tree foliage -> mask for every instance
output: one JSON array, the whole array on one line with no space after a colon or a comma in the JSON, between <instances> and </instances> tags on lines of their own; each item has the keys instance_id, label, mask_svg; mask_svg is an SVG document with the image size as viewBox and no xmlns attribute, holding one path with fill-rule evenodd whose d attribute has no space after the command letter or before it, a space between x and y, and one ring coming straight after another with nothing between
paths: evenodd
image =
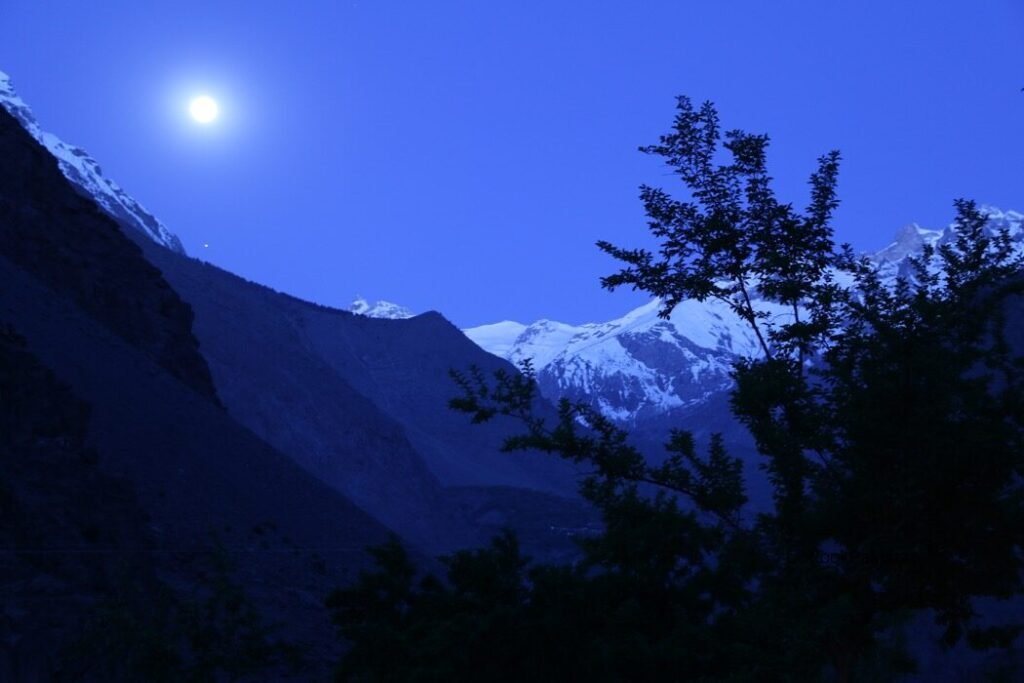
<instances>
[{"instance_id":1,"label":"tree foliage","mask_svg":"<svg viewBox=\"0 0 1024 683\"><path fill-rule=\"evenodd\" d=\"M464 394L451 403L479 423L500 414L517 417L525 427L504 448L542 450L587 466L580 491L603 513L604 533L582 542L583 557L574 567L528 567L509 536L490 547L449 557L447 582L429 578L414 587L412 566L396 561L397 545L379 557L381 570L333 597L334 617L354 646L345 671L377 680L383 672L422 672L443 658L450 679L463 680L482 664L471 652L494 652L500 675L610 680L813 680L828 671L837 680L881 680L912 665L886 638L896 624L921 610L931 610L951 646L966 634L972 646L1007 645L1020 631L1019 625L982 629L975 620L976 599L1020 596L1024 524L1024 364L1006 339L1007 304L1024 282L1008 233L991 231L973 202L957 200L955 237L908 261L910 269L889 285L871 262L834 243L831 222L837 202L838 152L824 154L810 177L810 202L802 212L776 199L767 170L768 136L721 130L715 107L679 98L673 130L643 152L662 157L683 183L682 197L645 185L640 190L658 252L597 243L624 266L601 282L607 289L630 286L661 298L663 318L685 299L719 299L751 327L761 352L734 365L733 413L753 436L773 489L774 509L765 515L747 514L741 462L727 454L718 436L702 454L688 432L671 433L665 463L652 467L630 443L628 434L588 405L562 400L554 422L535 416L536 382L529 362L516 374L453 373ZM574 669L552 651L552 639L572 657ZM397 580L402 590L389 592L377 585Z\"/></svg>"}]
</instances>

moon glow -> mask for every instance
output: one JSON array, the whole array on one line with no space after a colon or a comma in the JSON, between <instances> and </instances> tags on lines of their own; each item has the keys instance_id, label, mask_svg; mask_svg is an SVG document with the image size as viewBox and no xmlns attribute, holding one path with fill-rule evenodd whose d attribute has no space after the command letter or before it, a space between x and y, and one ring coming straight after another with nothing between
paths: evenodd
<instances>
[{"instance_id":1,"label":"moon glow","mask_svg":"<svg viewBox=\"0 0 1024 683\"><path fill-rule=\"evenodd\" d=\"M211 97L207 95L201 95L192 99L189 106L189 111L193 119L201 124L208 124L216 120L219 114L219 107L216 101Z\"/></svg>"}]
</instances>

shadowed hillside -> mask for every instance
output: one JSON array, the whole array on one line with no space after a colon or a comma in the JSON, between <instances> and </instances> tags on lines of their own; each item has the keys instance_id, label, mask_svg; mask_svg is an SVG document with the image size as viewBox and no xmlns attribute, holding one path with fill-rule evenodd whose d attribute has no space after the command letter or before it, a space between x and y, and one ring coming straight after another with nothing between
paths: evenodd
<instances>
[{"instance_id":1,"label":"shadowed hillside","mask_svg":"<svg viewBox=\"0 0 1024 683\"><path fill-rule=\"evenodd\" d=\"M74 192L59 170L55 158L31 138L12 115L0 107L0 231L0 254L25 270L55 293L72 301L134 347L139 348L177 378L200 393L215 399L215 393L208 369L191 334L192 312L171 289L158 271L141 258L140 250L122 235L119 226L90 200Z\"/></svg>"},{"instance_id":2,"label":"shadowed hillside","mask_svg":"<svg viewBox=\"0 0 1024 683\"><path fill-rule=\"evenodd\" d=\"M500 367L513 372L511 365L481 350L437 312L402 320L375 319L312 304L245 280L209 264L176 254L143 238L136 238L147 256L195 311L195 332L213 375L219 396L234 418L430 555L486 542L498 523L516 527L528 552L563 555L574 548L561 523L542 524L536 511L556 509L582 528L597 518L577 497L575 468L539 453L509 455L499 452L502 440L517 428L509 422L472 427L463 416L448 409L448 401L459 392L448 371L478 365L488 373Z\"/></svg>"},{"instance_id":3,"label":"shadowed hillside","mask_svg":"<svg viewBox=\"0 0 1024 683\"><path fill-rule=\"evenodd\" d=\"M24 341L10 362L18 371L8 377L3 396L6 426L17 425L20 432L6 430L3 457L17 462L5 477L7 510L43 511L28 517L8 513L0 517L6 562L0 568L0 583L27 602L4 613L4 619L16 619L29 662L39 660L31 643L45 641L58 629L75 629L75 609L61 611L59 601L85 599L103 587L108 564L79 552L79 542L151 568L181 600L201 599L213 558L224 555L231 579L266 623L281 622L283 638L306 646L310 660L324 667L335 647L322 607L323 594L366 564L365 546L385 540L386 528L233 420L216 400L209 373L190 330L191 311L111 220L77 194L56 170L55 163L5 112L0 111L0 325L13 328ZM55 420L66 431L40 441L19 437ZM51 570L35 566L33 540L47 548ZM147 571L127 566L122 574L144 582ZM31 602L40 591L56 601ZM90 405L88 427L78 405Z\"/></svg>"}]
</instances>

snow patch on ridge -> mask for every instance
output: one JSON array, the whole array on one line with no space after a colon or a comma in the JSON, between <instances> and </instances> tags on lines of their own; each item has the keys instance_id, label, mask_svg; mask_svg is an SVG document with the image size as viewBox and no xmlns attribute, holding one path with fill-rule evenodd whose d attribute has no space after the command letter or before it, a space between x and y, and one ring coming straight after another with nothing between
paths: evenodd
<instances>
[{"instance_id":1,"label":"snow patch on ridge","mask_svg":"<svg viewBox=\"0 0 1024 683\"><path fill-rule=\"evenodd\" d=\"M109 214L120 223L139 231L155 241L179 253L185 253L180 240L113 181L104 176L98 163L83 150L67 144L54 135L42 130L28 106L16 93L7 74L0 70L0 105L18 120L25 129L57 159L59 168L67 179L84 193L92 198Z\"/></svg>"},{"instance_id":2,"label":"snow patch on ridge","mask_svg":"<svg viewBox=\"0 0 1024 683\"><path fill-rule=\"evenodd\" d=\"M527 328L525 324L507 320L496 323L484 325L464 330L465 334L475 343L482 348L495 355L505 357L512 352L516 341Z\"/></svg>"},{"instance_id":3,"label":"snow patch on ridge","mask_svg":"<svg viewBox=\"0 0 1024 683\"><path fill-rule=\"evenodd\" d=\"M349 308L350 312L368 317L386 319L405 319L414 317L414 314L408 309L397 304L381 300L377 301L372 304L367 300L361 297L357 296L353 301Z\"/></svg>"}]
</instances>

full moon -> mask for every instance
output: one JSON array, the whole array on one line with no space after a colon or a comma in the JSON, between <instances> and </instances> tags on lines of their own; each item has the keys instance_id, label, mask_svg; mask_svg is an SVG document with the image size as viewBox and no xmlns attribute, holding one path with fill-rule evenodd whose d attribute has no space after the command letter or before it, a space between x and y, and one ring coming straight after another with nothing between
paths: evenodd
<instances>
[{"instance_id":1,"label":"full moon","mask_svg":"<svg viewBox=\"0 0 1024 683\"><path fill-rule=\"evenodd\" d=\"M190 101L189 111L193 119L202 124L207 124L211 123L218 117L219 109L217 102L211 97L206 95L202 95L194 98Z\"/></svg>"}]
</instances>

